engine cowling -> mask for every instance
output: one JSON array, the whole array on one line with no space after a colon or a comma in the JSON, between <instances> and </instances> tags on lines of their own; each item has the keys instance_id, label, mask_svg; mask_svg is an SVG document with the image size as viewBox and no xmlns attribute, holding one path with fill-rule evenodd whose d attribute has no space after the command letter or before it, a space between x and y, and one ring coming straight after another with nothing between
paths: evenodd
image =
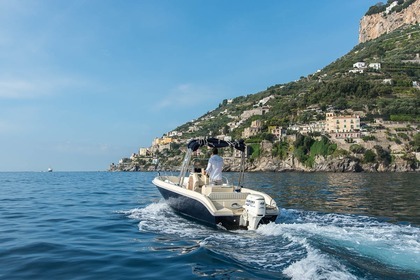
<instances>
[{"instance_id":1,"label":"engine cowling","mask_svg":"<svg viewBox=\"0 0 420 280\"><path fill-rule=\"evenodd\" d=\"M255 194L249 194L246 199L246 202L244 208L245 210L242 216L243 216L244 224L247 224L248 230L254 230L257 228L260 221L265 215L266 213L266 209L265 200L263 196Z\"/></svg>"}]
</instances>

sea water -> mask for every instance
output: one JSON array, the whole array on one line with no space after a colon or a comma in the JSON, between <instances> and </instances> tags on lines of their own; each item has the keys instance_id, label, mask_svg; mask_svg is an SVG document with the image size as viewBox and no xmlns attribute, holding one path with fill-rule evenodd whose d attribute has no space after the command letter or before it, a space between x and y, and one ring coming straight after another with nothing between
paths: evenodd
<instances>
[{"instance_id":1,"label":"sea water","mask_svg":"<svg viewBox=\"0 0 420 280\"><path fill-rule=\"evenodd\" d=\"M213 229L177 215L165 203L151 181L157 173L61 172L0 173L0 279L243 279L420 279L420 173L406 173L366 174L362 173L246 173L244 185L269 193L281 208L281 214L275 223L261 226L255 231ZM235 184L237 173L225 173L228 179Z\"/></svg>"}]
</instances>

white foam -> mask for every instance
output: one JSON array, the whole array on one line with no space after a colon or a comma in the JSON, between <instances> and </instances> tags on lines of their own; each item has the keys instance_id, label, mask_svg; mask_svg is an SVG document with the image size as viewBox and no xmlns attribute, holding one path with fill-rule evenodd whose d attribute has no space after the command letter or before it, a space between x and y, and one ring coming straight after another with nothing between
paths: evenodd
<instances>
[{"instance_id":1,"label":"white foam","mask_svg":"<svg viewBox=\"0 0 420 280\"><path fill-rule=\"evenodd\" d=\"M169 206L165 203L161 201L157 203L153 203L149 205L144 208L136 208L129 211L127 211L128 217L132 219L136 219L141 220L147 217L150 219L154 219L166 213L170 210Z\"/></svg>"},{"instance_id":2,"label":"white foam","mask_svg":"<svg viewBox=\"0 0 420 280\"><path fill-rule=\"evenodd\" d=\"M327 246L332 246L338 249L345 249L354 254L373 259L391 267L420 272L420 229L415 227L398 225L380 222L371 218L345 215L333 214L324 215L306 212L300 216L300 223L292 224L270 224L261 226L258 230L259 233L268 236L278 236L287 234L291 237L304 239L309 238ZM311 251L308 246L308 259Z\"/></svg>"},{"instance_id":3,"label":"white foam","mask_svg":"<svg viewBox=\"0 0 420 280\"><path fill-rule=\"evenodd\" d=\"M283 270L283 273L293 279L338 279L342 280L349 279L357 279L357 277L353 275L347 270L345 266L341 264L336 260L312 248L306 243L307 254L306 258L305 258L290 265L290 266Z\"/></svg>"},{"instance_id":4,"label":"white foam","mask_svg":"<svg viewBox=\"0 0 420 280\"><path fill-rule=\"evenodd\" d=\"M197 223L189 220L178 215L166 204L164 200L160 200L159 202L150 204L144 208L137 208L124 212L129 218L139 220L138 226L140 231L157 232L161 234L174 234L178 236L194 238L202 236L207 236L203 233L208 232L208 228Z\"/></svg>"},{"instance_id":5,"label":"white foam","mask_svg":"<svg viewBox=\"0 0 420 280\"><path fill-rule=\"evenodd\" d=\"M256 231L260 234L268 236L280 236L291 241L293 245L300 244L305 249L306 255L302 258L294 262L284 269L283 273L293 279L357 279L357 277L351 274L346 268L346 267L337 260L323 253L319 250L314 248L309 244L305 235L297 235L292 231L287 231L287 226L280 224L269 223L269 224L260 226Z\"/></svg>"},{"instance_id":6,"label":"white foam","mask_svg":"<svg viewBox=\"0 0 420 280\"><path fill-rule=\"evenodd\" d=\"M228 232L219 232L216 234L211 235L202 241L201 245L206 247L208 249L229 257L245 265L262 268L273 271L281 271L281 269L284 265L285 260L290 259L291 250L281 250L282 244L280 245L276 242L266 242L269 240L262 240L261 237L254 232L244 231L235 231L234 233Z\"/></svg>"}]
</instances>

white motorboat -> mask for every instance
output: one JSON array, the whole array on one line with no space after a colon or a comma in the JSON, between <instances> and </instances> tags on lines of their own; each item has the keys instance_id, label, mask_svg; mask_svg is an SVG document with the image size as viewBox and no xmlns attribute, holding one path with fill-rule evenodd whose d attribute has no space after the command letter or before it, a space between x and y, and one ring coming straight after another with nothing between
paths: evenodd
<instances>
[{"instance_id":1,"label":"white motorboat","mask_svg":"<svg viewBox=\"0 0 420 280\"><path fill-rule=\"evenodd\" d=\"M163 197L171 208L181 214L195 219L208 225L220 227L228 230L241 229L255 230L259 225L274 222L279 214L279 210L274 200L268 194L247 188L242 187L243 181L246 145L243 140L237 141L225 141L214 138L208 138L206 139L197 139L191 140L188 144L188 148L181 169L179 176L167 175L159 175L153 179L153 183L158 189ZM234 185L230 183L225 179L222 185L211 185L207 176L203 174L199 168L195 168L191 162L191 157L194 152L204 146L220 148L227 147L233 147L241 152L241 165L238 185Z\"/></svg>"}]
</instances>

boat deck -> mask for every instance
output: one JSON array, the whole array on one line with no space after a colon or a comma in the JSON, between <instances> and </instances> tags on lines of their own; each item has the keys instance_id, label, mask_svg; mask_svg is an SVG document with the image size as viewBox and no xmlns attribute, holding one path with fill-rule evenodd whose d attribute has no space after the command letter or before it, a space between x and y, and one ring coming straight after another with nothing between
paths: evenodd
<instances>
[{"instance_id":1,"label":"boat deck","mask_svg":"<svg viewBox=\"0 0 420 280\"><path fill-rule=\"evenodd\" d=\"M242 213L243 209L243 205L245 205L245 201L247 196L248 196L248 193L226 192L213 192L208 195L208 197L212 202L215 206L217 210L221 210L225 208L231 210L234 214L238 213Z\"/></svg>"}]
</instances>

